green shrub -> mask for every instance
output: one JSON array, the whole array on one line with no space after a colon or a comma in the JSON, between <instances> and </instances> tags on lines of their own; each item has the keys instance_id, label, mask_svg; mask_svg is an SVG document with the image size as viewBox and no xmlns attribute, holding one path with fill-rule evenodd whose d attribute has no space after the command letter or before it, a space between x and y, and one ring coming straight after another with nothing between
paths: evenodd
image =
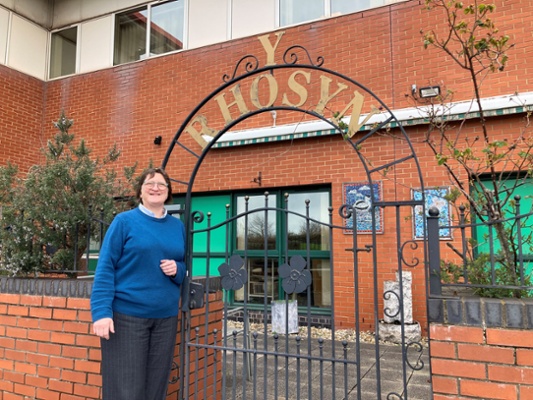
<instances>
[{"instance_id":1,"label":"green shrub","mask_svg":"<svg viewBox=\"0 0 533 400\"><path fill-rule=\"evenodd\" d=\"M99 231L99 224L94 222L89 212L91 208L100 216L100 211L104 221L110 222L114 213L132 206L123 200L132 192L135 166L124 169L124 176L120 178L113 168L121 153L114 145L103 159L91 158L91 151L82 139L76 142L74 134L68 133L74 122L61 113L59 120L53 124L59 131L42 150L46 161L41 165L33 165L23 177L18 176L18 168L10 164L0 168L0 194L2 229L0 235L1 245L1 271L9 276L35 274L45 271L73 271L75 260L79 270L82 257L87 246L88 236L95 239Z\"/></svg>"}]
</instances>

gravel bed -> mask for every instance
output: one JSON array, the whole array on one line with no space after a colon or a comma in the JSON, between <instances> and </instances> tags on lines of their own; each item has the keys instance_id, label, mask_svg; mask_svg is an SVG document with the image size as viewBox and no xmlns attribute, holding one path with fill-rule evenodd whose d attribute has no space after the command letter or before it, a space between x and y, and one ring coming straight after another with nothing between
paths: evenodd
<instances>
[{"instance_id":1,"label":"gravel bed","mask_svg":"<svg viewBox=\"0 0 533 400\"><path fill-rule=\"evenodd\" d=\"M335 339L338 341L356 342L356 331L352 329L339 329L335 331ZM324 328L311 327L311 337L316 339L321 338L331 340L332 338L332 329ZM375 344L375 333L370 331L363 331L359 333L360 342ZM244 326L243 322L228 320L227 327L228 332L243 330ZM262 332L264 328L264 324L257 324L251 323L249 328L251 332ZM307 327L299 327L299 333L289 334L294 337L298 336L307 337ZM393 345L400 345L396 343L381 340L379 343ZM422 345L427 346L427 338L423 337L421 341ZM269 334L273 334L270 323L267 327Z\"/></svg>"}]
</instances>

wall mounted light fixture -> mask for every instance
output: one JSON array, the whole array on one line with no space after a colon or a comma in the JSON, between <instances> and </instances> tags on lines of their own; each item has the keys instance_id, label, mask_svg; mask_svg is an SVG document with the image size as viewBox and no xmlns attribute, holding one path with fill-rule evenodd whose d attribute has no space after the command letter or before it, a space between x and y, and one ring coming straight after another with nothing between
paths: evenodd
<instances>
[{"instance_id":1,"label":"wall mounted light fixture","mask_svg":"<svg viewBox=\"0 0 533 400\"><path fill-rule=\"evenodd\" d=\"M440 95L440 86L429 86L427 87L423 87L419 89L419 97L422 98L431 98L436 97Z\"/></svg>"},{"instance_id":2,"label":"wall mounted light fixture","mask_svg":"<svg viewBox=\"0 0 533 400\"><path fill-rule=\"evenodd\" d=\"M156 145L160 145L162 142L162 136L156 136L154 139L153 143Z\"/></svg>"}]
</instances>

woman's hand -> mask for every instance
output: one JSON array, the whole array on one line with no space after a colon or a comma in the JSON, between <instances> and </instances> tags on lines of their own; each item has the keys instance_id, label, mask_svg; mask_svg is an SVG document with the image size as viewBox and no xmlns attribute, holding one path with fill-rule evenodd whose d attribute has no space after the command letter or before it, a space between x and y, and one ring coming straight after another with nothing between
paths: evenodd
<instances>
[{"instance_id":1,"label":"woman's hand","mask_svg":"<svg viewBox=\"0 0 533 400\"><path fill-rule=\"evenodd\" d=\"M103 318L99 320L98 320L93 323L93 332L98 336L107 340L108 340L110 336L109 334L111 333L115 333L114 328L114 323L112 319L113 318Z\"/></svg>"},{"instance_id":2,"label":"woman's hand","mask_svg":"<svg viewBox=\"0 0 533 400\"><path fill-rule=\"evenodd\" d=\"M161 260L160 265L160 267L164 274L170 277L172 277L176 276L177 272L177 265L175 261L176 260Z\"/></svg>"}]
</instances>

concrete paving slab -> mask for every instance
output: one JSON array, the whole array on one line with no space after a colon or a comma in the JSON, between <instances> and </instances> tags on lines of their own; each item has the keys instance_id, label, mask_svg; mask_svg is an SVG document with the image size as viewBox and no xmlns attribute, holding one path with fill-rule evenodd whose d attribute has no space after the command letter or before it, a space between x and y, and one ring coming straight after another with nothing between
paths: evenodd
<instances>
[{"instance_id":1,"label":"concrete paving slab","mask_svg":"<svg viewBox=\"0 0 533 400\"><path fill-rule=\"evenodd\" d=\"M225 399L262 399L329 400L334 399L353 400L366 400L396 398L404 400L428 400L432 398L430 381L428 348L407 348L407 360L402 360L402 347L398 345L361 343L358 347L353 341L344 346L339 342L324 340L320 343L315 339L295 341L287 340L283 337L274 344L268 336L266 345L262 338L257 337L252 342L254 351L248 357L250 369L249 376L244 367L244 356L237 344L235 351L228 352L225 368ZM236 357L228 355L235 353Z\"/></svg>"}]
</instances>

